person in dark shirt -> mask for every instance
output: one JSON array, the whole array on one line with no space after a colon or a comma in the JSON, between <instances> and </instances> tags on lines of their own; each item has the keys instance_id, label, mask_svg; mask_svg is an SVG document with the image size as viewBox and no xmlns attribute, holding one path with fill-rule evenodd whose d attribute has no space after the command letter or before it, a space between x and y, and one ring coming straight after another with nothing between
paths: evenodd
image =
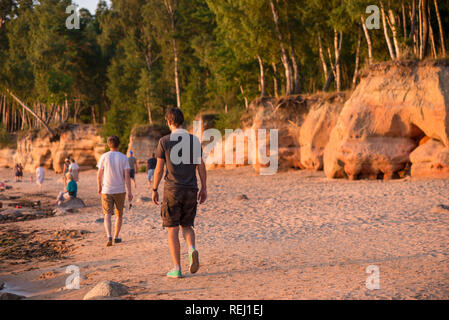
<instances>
[{"instance_id":1,"label":"person in dark shirt","mask_svg":"<svg viewBox=\"0 0 449 320\"><path fill-rule=\"evenodd\" d=\"M21 164L17 164L14 166L14 170L15 180L16 182L20 182L22 181L23 173L23 168Z\"/></svg>"},{"instance_id":2,"label":"person in dark shirt","mask_svg":"<svg viewBox=\"0 0 449 320\"><path fill-rule=\"evenodd\" d=\"M163 176L165 165L167 169L165 174L164 195L161 208L161 214L164 228L168 227L168 242L174 268L166 275L171 278L181 278L179 230L180 227L189 248L190 273L196 273L199 268L199 259L198 252L195 247L195 233L193 229L197 208L197 203L203 204L207 200L206 170L202 155L201 144L198 138L190 134L182 128L184 117L182 111L178 108L172 108L167 111L166 118L171 134L160 139L156 152L157 162L154 177L152 199L157 206L159 201L158 187ZM197 170L201 181L201 189L198 194L198 187L196 175Z\"/></svg>"},{"instance_id":3,"label":"person in dark shirt","mask_svg":"<svg viewBox=\"0 0 449 320\"><path fill-rule=\"evenodd\" d=\"M151 190L151 181L154 174L154 171L156 167L157 161L157 160L155 157L155 153L153 153L152 156L147 162L148 174L147 172L148 184L148 185Z\"/></svg>"},{"instance_id":4,"label":"person in dark shirt","mask_svg":"<svg viewBox=\"0 0 449 320\"><path fill-rule=\"evenodd\" d=\"M135 175L138 171L137 163L137 159L134 157L133 153L134 152L130 150L129 153L128 162L129 160L129 166L130 168L129 173L131 180L133 183L135 188L137 188L136 183Z\"/></svg>"}]
</instances>

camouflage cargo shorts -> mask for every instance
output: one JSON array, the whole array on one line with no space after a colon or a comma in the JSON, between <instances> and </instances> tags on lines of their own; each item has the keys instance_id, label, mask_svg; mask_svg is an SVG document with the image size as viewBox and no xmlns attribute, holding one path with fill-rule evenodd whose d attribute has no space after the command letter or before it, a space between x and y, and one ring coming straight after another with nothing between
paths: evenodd
<instances>
[{"instance_id":1,"label":"camouflage cargo shorts","mask_svg":"<svg viewBox=\"0 0 449 320\"><path fill-rule=\"evenodd\" d=\"M164 188L164 197L161 208L161 215L163 223L163 227L177 227L181 225L183 227L193 227L197 209L197 198L198 190L193 188Z\"/></svg>"}]
</instances>

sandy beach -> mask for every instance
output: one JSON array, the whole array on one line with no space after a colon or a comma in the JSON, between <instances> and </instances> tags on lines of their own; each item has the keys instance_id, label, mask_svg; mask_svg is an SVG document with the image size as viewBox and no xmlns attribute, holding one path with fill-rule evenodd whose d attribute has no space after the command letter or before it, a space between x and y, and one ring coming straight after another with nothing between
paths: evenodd
<instances>
[{"instance_id":1,"label":"sandy beach","mask_svg":"<svg viewBox=\"0 0 449 320\"><path fill-rule=\"evenodd\" d=\"M88 206L70 214L33 220L0 224L0 240L4 239L9 229L25 233L34 232L41 239L51 240L53 236L66 230L79 231L79 236L67 239L69 247L60 257L49 259L44 258L8 259L3 254L0 261L0 282L7 283L4 290L22 294L31 299L81 299L94 285L103 280L119 281L130 288L126 299L449 299L449 211L437 205L449 205L449 180L414 180L410 178L388 181L353 181L327 179L323 172L299 171L282 172L272 176L257 176L250 167L229 170L221 169L208 172L209 201L199 207L196 223L197 241L201 266L198 274L188 274L187 248L182 241L182 265L185 275L183 279L169 279L164 275L171 267L165 231L161 226L160 209L143 197L150 197L144 172L137 174L137 187L132 210L125 211L122 235L123 243L107 248L103 224L95 221L102 217L99 197L96 192L96 170L81 172L78 195ZM7 180L12 189L4 191L2 195L25 196L39 192L35 183L29 181L31 174L27 173L23 183L14 183L11 169L0 169L0 181ZM63 187L60 177L47 170L43 196L34 195L35 200L51 202ZM80 290L65 290L66 268L69 264L79 267L81 277ZM366 286L366 268L372 265L379 266L380 289L370 291ZM0 248L0 254L7 249L8 242L2 241Z\"/></svg>"}]
</instances>

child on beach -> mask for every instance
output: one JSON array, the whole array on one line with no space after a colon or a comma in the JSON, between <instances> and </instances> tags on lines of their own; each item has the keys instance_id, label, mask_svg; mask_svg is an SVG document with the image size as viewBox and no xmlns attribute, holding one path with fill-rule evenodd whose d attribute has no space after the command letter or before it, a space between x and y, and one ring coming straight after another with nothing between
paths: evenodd
<instances>
[{"instance_id":1,"label":"child on beach","mask_svg":"<svg viewBox=\"0 0 449 320\"><path fill-rule=\"evenodd\" d=\"M43 166L42 168L42 164L39 164L36 169L36 182L38 185L40 189L40 191L42 191L43 181L44 183L45 172Z\"/></svg>"},{"instance_id":2,"label":"child on beach","mask_svg":"<svg viewBox=\"0 0 449 320\"><path fill-rule=\"evenodd\" d=\"M76 198L77 196L77 184L73 177L71 173L66 173L66 178L68 182L66 187L65 190L60 192L57 198L57 205L61 205L61 203L72 198Z\"/></svg>"}]
</instances>

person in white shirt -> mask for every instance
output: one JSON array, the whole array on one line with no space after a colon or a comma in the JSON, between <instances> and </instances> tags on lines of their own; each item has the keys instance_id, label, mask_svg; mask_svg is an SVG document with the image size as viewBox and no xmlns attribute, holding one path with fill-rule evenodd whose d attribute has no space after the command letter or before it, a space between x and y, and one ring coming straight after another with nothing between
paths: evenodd
<instances>
[{"instance_id":1,"label":"person in white shirt","mask_svg":"<svg viewBox=\"0 0 449 320\"><path fill-rule=\"evenodd\" d=\"M40 191L42 191L42 187L44 180L45 176L45 172L43 166L42 168L42 164L39 164L36 169L36 182L38 185L40 189Z\"/></svg>"},{"instance_id":2,"label":"person in white shirt","mask_svg":"<svg viewBox=\"0 0 449 320\"><path fill-rule=\"evenodd\" d=\"M98 193L101 195L103 212L105 216L104 223L108 239L106 246L112 246L113 240L111 234L111 217L114 212L114 206L117 217L115 225L114 243L120 243L119 233L121 229L126 195L126 189L128 193L128 200L131 202L133 198L131 187L131 182L129 174L130 169L128 159L124 154L118 151L120 143L118 136L112 136L107 138L107 144L111 151L104 154L100 158L97 166L99 170L97 176Z\"/></svg>"},{"instance_id":3,"label":"person in white shirt","mask_svg":"<svg viewBox=\"0 0 449 320\"><path fill-rule=\"evenodd\" d=\"M79 170L80 168L78 164L76 163L74 158L72 158L71 161L71 163L69 167L69 174L70 172L72 176L74 181L78 182L79 180Z\"/></svg>"}]
</instances>

